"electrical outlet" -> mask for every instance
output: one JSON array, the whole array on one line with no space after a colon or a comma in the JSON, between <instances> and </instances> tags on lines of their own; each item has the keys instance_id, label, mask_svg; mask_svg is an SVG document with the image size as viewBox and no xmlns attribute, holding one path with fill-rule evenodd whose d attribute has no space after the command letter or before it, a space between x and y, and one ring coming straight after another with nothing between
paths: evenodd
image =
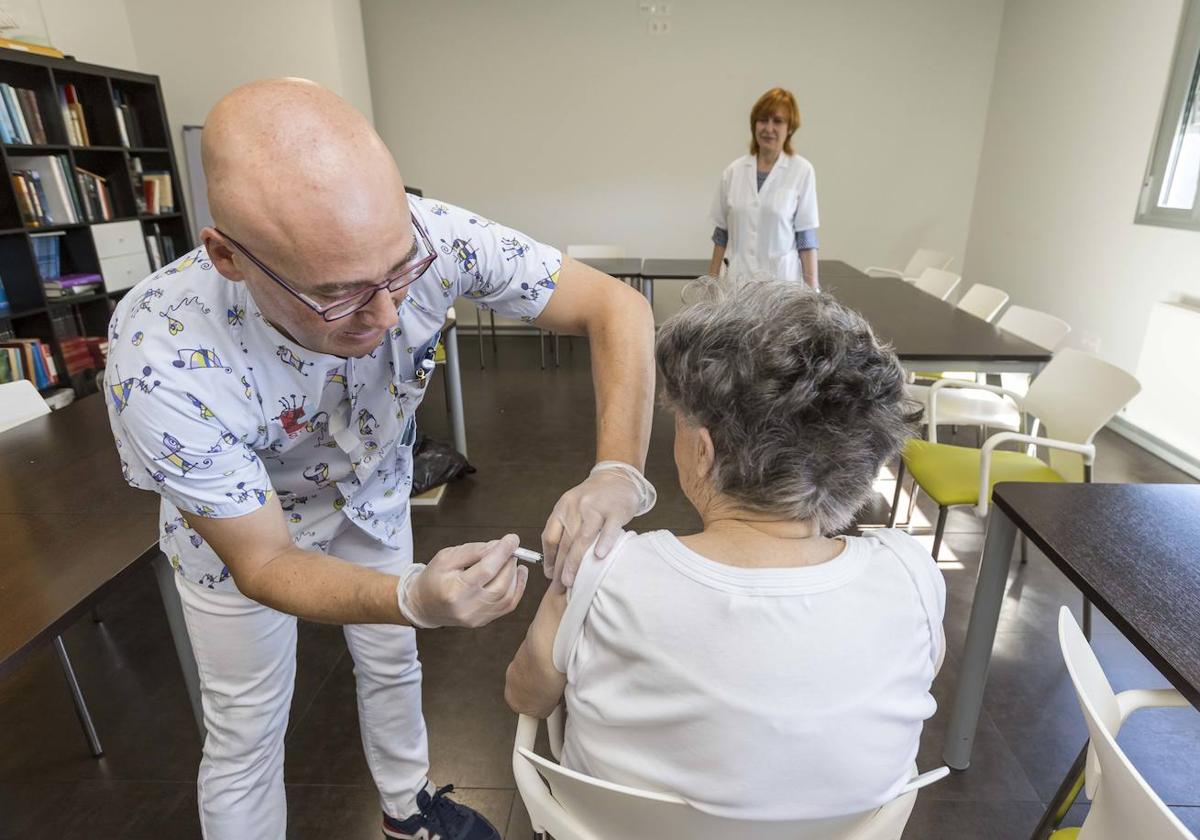
<instances>
[{"instance_id":1,"label":"electrical outlet","mask_svg":"<svg viewBox=\"0 0 1200 840\"><path fill-rule=\"evenodd\" d=\"M648 32L652 35L665 35L670 33L670 21L657 18L651 18L648 23Z\"/></svg>"}]
</instances>

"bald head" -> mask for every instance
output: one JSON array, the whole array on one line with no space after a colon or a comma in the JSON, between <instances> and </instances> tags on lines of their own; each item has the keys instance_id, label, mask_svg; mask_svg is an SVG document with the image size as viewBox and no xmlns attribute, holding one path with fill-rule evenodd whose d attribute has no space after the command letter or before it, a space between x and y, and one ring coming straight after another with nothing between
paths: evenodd
<instances>
[{"instance_id":1,"label":"bald head","mask_svg":"<svg viewBox=\"0 0 1200 840\"><path fill-rule=\"evenodd\" d=\"M302 78L255 81L231 91L216 104L205 122L202 151L210 208L217 227L251 243L281 259L302 249L310 260L321 262L331 256L330 249L345 253L377 239L381 227L393 230L407 225L408 213L401 179L390 152L362 114L330 91Z\"/></svg>"}]
</instances>

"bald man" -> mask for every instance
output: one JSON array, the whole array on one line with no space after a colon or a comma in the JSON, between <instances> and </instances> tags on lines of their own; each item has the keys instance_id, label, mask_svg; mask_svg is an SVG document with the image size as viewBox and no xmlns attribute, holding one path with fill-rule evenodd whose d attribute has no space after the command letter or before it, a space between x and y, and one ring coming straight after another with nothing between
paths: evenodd
<instances>
[{"instance_id":1,"label":"bald man","mask_svg":"<svg viewBox=\"0 0 1200 840\"><path fill-rule=\"evenodd\" d=\"M206 735L198 785L201 820L207 840L279 840L285 836L283 745L294 681L297 617L342 625L354 663L363 749L380 796L385 836L429 840L485 840L500 836L487 821L430 784L414 627L481 626L515 608L524 589L527 571L512 558L516 537L446 548L424 564L413 563L409 511L415 414L429 381L433 354L447 310L459 296L549 330L589 336L596 382L598 463L583 482L560 497L542 535L549 573L569 583L590 545L602 557L630 519L653 505L653 491L642 475L653 399L652 319L644 297L515 230L447 204L407 197L392 157L363 115L312 82L289 79L258 82L236 89L216 104L205 124L203 155L214 226L202 231L203 246L141 282L121 300L110 324L110 358L105 390L112 427L128 482L162 495L161 544L172 564L200 674Z\"/></svg>"}]
</instances>

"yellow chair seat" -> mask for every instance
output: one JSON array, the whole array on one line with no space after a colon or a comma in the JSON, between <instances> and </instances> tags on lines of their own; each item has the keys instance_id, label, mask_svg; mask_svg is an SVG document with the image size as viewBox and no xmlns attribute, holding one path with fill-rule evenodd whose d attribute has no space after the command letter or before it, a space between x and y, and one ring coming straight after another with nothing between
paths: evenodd
<instances>
[{"instance_id":1,"label":"yellow chair seat","mask_svg":"<svg viewBox=\"0 0 1200 840\"><path fill-rule=\"evenodd\" d=\"M1079 837L1080 828L1074 827L1070 827L1057 830L1051 834L1049 840L1075 840Z\"/></svg>"},{"instance_id":2,"label":"yellow chair seat","mask_svg":"<svg viewBox=\"0 0 1200 840\"><path fill-rule=\"evenodd\" d=\"M904 465L920 486L939 506L974 505L978 503L978 497L981 451L975 448L935 443L913 438L907 444L903 452ZM1022 452L995 450L991 455L990 485L1005 481L1039 482L1064 482L1064 478L1043 462Z\"/></svg>"},{"instance_id":3,"label":"yellow chair seat","mask_svg":"<svg viewBox=\"0 0 1200 840\"><path fill-rule=\"evenodd\" d=\"M976 381L976 374L972 372L949 371L925 372L914 372L914 378L920 380L928 380L951 379L966 381Z\"/></svg>"}]
</instances>

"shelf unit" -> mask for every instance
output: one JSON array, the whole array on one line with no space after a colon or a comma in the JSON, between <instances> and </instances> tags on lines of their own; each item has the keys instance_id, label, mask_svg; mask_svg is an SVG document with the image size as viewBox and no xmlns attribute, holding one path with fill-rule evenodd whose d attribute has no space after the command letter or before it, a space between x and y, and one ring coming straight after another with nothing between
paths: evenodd
<instances>
[{"instance_id":1,"label":"shelf unit","mask_svg":"<svg viewBox=\"0 0 1200 840\"><path fill-rule=\"evenodd\" d=\"M47 144L0 144L0 163L4 176L0 185L0 276L10 307L0 312L0 335L39 339L51 347L61 380L55 387L71 387L80 395L96 390L96 371L84 372L68 379L59 341L71 336L104 336L115 303L127 290L103 291L71 298L46 298L30 235L61 231L61 273L103 273L91 228L113 222L139 222L144 237L155 232L172 240L176 256L182 256L193 244L159 78L157 76L0 48L0 82L34 91L46 134ZM66 157L70 173L78 166L107 177L114 218L101 222L31 227L23 223L11 176L12 169L22 167L11 159L47 155ZM139 213L129 170L132 156L141 158L146 170L169 173L175 198L175 211L154 215ZM59 85L73 84L85 114L90 146L71 145L59 101ZM119 93L136 117L145 145L133 147L123 145L114 105L114 93ZM142 242L148 261L152 260L149 246Z\"/></svg>"}]
</instances>

